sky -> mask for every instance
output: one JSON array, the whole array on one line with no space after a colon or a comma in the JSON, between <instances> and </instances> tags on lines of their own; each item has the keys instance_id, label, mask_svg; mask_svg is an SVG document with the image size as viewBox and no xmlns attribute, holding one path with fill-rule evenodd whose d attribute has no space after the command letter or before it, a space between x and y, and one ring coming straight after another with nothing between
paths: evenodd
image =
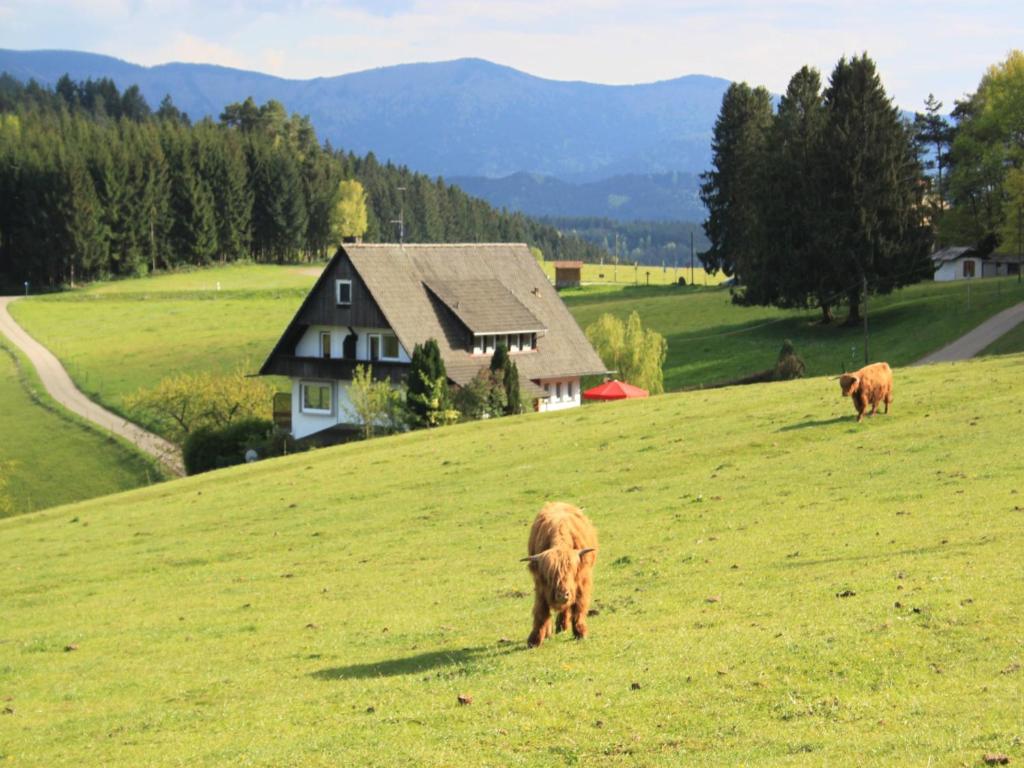
<instances>
[{"instance_id":1,"label":"sky","mask_svg":"<svg viewBox=\"0 0 1024 768\"><path fill-rule=\"evenodd\" d=\"M781 3L741 0L490 0L127 0L0 0L0 48L81 50L110 55L138 64L152 65L174 61L212 63L298 79L335 75L395 64L480 57L546 78L617 84L648 82L693 74L715 75L783 92L791 75L806 63L816 67L826 76L840 57L866 52L875 60L889 95L903 108L917 110L930 92L951 108L954 100L974 91L986 68L1003 60L1011 49L1024 47L1024 4L1021 0L956 2L941 0L793 0Z\"/></svg>"}]
</instances>

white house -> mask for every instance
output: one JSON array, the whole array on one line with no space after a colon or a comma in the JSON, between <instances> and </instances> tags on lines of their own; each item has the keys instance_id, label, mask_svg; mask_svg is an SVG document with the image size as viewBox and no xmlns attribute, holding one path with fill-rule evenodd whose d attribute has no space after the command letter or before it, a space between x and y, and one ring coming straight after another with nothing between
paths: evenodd
<instances>
[{"instance_id":1,"label":"white house","mask_svg":"<svg viewBox=\"0 0 1024 768\"><path fill-rule=\"evenodd\" d=\"M1018 258L1007 254L993 253L983 256L979 255L979 251L971 247L953 246L938 251L932 255L935 281L944 281L985 278L1018 274L1020 268Z\"/></svg>"},{"instance_id":2,"label":"white house","mask_svg":"<svg viewBox=\"0 0 1024 768\"><path fill-rule=\"evenodd\" d=\"M533 398L536 410L547 411L580 406L580 377L608 372L525 244L374 245L345 243L331 259L261 369L260 375L282 375L291 378L291 434L298 439L330 430L344 431L357 423L347 391L357 364L371 364L374 377L398 385L408 372L414 346L433 338L438 342L450 382L458 387L469 383L489 362L498 344L505 344L519 371L521 392Z\"/></svg>"}]
</instances>

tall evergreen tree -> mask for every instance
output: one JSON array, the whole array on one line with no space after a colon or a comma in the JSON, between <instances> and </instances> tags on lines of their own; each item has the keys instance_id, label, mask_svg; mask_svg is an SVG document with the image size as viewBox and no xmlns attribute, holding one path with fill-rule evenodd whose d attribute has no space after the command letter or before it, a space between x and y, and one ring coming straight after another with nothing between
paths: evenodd
<instances>
[{"instance_id":1,"label":"tall evergreen tree","mask_svg":"<svg viewBox=\"0 0 1024 768\"><path fill-rule=\"evenodd\" d=\"M862 292L886 293L930 275L930 233L924 220L922 200L923 176L910 128L902 122L900 113L886 94L872 60L865 55L838 61L825 94L827 136L825 164L831 184L822 222L830 234L833 287L836 292L845 291L849 308L848 323L859 323Z\"/></svg>"},{"instance_id":2,"label":"tall evergreen tree","mask_svg":"<svg viewBox=\"0 0 1024 768\"><path fill-rule=\"evenodd\" d=\"M750 262L756 259L762 236L761 200L764 194L765 150L772 119L771 96L763 87L751 88L745 83L732 83L724 94L721 109L714 127L712 143L712 170L702 175L701 198L708 209L708 217L703 226L712 246L702 257L706 267L713 272L720 269L728 275L738 275L742 281Z\"/></svg>"}]
</instances>

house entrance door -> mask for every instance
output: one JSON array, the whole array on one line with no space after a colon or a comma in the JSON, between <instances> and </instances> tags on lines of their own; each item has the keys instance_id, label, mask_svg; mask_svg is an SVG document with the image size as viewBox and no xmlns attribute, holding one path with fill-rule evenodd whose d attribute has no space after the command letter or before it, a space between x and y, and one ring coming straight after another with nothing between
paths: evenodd
<instances>
[{"instance_id":1,"label":"house entrance door","mask_svg":"<svg viewBox=\"0 0 1024 768\"><path fill-rule=\"evenodd\" d=\"M381 335L369 335L369 357L371 361L376 361L380 359L381 343Z\"/></svg>"}]
</instances>

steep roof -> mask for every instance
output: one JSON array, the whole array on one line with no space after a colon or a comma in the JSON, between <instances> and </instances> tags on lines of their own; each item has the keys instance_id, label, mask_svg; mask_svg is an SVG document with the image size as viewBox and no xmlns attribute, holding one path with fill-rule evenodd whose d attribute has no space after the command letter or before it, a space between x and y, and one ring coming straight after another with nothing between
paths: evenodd
<instances>
[{"instance_id":1,"label":"steep roof","mask_svg":"<svg viewBox=\"0 0 1024 768\"><path fill-rule=\"evenodd\" d=\"M607 373L605 367L525 244L344 244L326 268L260 372L275 373L274 357L288 355L288 345L297 342L298 330L317 303L316 294L333 289L328 275L334 275L349 262L383 317L407 351L432 338L438 342L449 378L460 386L469 382L489 360L467 350L468 333L537 332L537 350L513 355L522 380L531 380Z\"/></svg>"}]
</instances>

